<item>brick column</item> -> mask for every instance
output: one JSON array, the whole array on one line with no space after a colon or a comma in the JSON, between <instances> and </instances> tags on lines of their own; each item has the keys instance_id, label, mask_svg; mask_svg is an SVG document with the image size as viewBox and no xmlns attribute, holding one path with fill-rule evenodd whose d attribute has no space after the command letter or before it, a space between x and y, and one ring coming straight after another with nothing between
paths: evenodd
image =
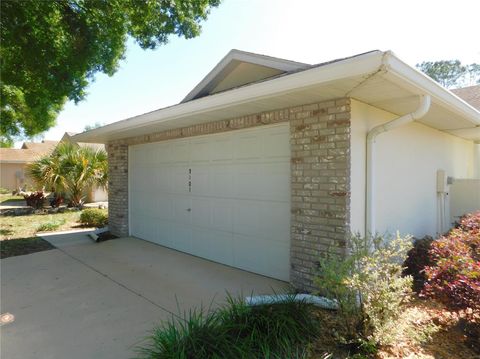
<instances>
[{"instance_id":1,"label":"brick column","mask_svg":"<svg viewBox=\"0 0 480 359\"><path fill-rule=\"evenodd\" d=\"M349 235L350 199L350 99L342 99L309 105L290 109L292 165L291 230L291 282L295 287L305 290L313 290L313 278L318 266L318 258L322 253L339 245L342 253L344 252L345 242Z\"/></svg>"},{"instance_id":2,"label":"brick column","mask_svg":"<svg viewBox=\"0 0 480 359\"><path fill-rule=\"evenodd\" d=\"M109 204L108 208L109 220L109 228L111 233L121 237L129 236L128 219L128 144L107 144L109 172Z\"/></svg>"}]
</instances>

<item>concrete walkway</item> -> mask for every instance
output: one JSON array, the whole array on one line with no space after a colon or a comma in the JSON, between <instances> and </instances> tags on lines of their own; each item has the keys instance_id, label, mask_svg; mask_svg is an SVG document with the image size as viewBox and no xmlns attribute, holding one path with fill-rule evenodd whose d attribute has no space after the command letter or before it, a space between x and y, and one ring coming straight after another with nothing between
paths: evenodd
<instances>
[{"instance_id":1,"label":"concrete walkway","mask_svg":"<svg viewBox=\"0 0 480 359\"><path fill-rule=\"evenodd\" d=\"M285 283L208 261L133 238L126 238L97 243L92 242L84 232L58 234L44 237L58 248L53 250L1 260L1 313L8 312L15 316L15 322L1 326L1 347L0 355L1 359L60 358L134 358L136 348L154 326L176 314L194 307L216 305L224 301L226 291L238 295L262 294L285 289Z\"/></svg>"}]
</instances>

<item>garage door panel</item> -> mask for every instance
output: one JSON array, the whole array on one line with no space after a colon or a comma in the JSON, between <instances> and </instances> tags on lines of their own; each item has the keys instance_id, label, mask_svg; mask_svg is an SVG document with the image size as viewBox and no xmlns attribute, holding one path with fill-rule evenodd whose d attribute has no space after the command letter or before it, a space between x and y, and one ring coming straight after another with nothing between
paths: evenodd
<instances>
[{"instance_id":1,"label":"garage door panel","mask_svg":"<svg viewBox=\"0 0 480 359\"><path fill-rule=\"evenodd\" d=\"M154 212L156 216L156 218L163 220L172 220L174 219L174 215L173 196L169 194L162 194L162 195L156 198L152 196L156 202L157 204L157 210Z\"/></svg>"},{"instance_id":2,"label":"garage door panel","mask_svg":"<svg viewBox=\"0 0 480 359\"><path fill-rule=\"evenodd\" d=\"M211 192L210 169L209 165L200 166L202 165L192 165L191 170L191 182L192 180L191 193L193 195L208 196Z\"/></svg>"},{"instance_id":3,"label":"garage door panel","mask_svg":"<svg viewBox=\"0 0 480 359\"><path fill-rule=\"evenodd\" d=\"M233 243L234 266L247 270L270 276L276 276L276 273L270 273L267 262L265 259L269 252L265 242L259 241L254 237L237 234L234 234Z\"/></svg>"},{"instance_id":4,"label":"garage door panel","mask_svg":"<svg viewBox=\"0 0 480 359\"><path fill-rule=\"evenodd\" d=\"M211 200L204 198L196 198L192 197L191 202L191 221L192 225L196 226L205 227L211 227Z\"/></svg>"},{"instance_id":5,"label":"garage door panel","mask_svg":"<svg viewBox=\"0 0 480 359\"><path fill-rule=\"evenodd\" d=\"M286 146L285 143L289 143L290 139L290 133L288 128L281 128L271 133L265 134L264 147L264 157L268 159L290 159L290 146Z\"/></svg>"},{"instance_id":6,"label":"garage door panel","mask_svg":"<svg viewBox=\"0 0 480 359\"><path fill-rule=\"evenodd\" d=\"M231 165L213 165L210 170L211 176L211 192L212 196L219 197L232 197L234 186L234 167Z\"/></svg>"},{"instance_id":7,"label":"garage door panel","mask_svg":"<svg viewBox=\"0 0 480 359\"><path fill-rule=\"evenodd\" d=\"M262 150L262 141L259 134L257 134L254 132L253 132L238 136L234 142L234 158L238 160L250 160L257 159L261 158Z\"/></svg>"},{"instance_id":8,"label":"garage door panel","mask_svg":"<svg viewBox=\"0 0 480 359\"><path fill-rule=\"evenodd\" d=\"M189 168L186 166L171 166L172 180L172 193L178 194L180 195L189 193L188 180L189 182L188 176Z\"/></svg>"},{"instance_id":9,"label":"garage door panel","mask_svg":"<svg viewBox=\"0 0 480 359\"><path fill-rule=\"evenodd\" d=\"M191 163L196 163L209 162L211 157L210 152L210 141L207 139L204 139L200 140L195 140L190 143L190 158L189 158Z\"/></svg>"},{"instance_id":10,"label":"garage door panel","mask_svg":"<svg viewBox=\"0 0 480 359\"><path fill-rule=\"evenodd\" d=\"M153 148L152 149L152 153L154 153L154 164L167 164L172 162L172 147L171 143L166 142L168 143L162 143L154 144Z\"/></svg>"},{"instance_id":11,"label":"garage door panel","mask_svg":"<svg viewBox=\"0 0 480 359\"><path fill-rule=\"evenodd\" d=\"M210 260L219 262L228 265L234 265L233 256L233 234L231 233L200 228L196 228L194 237L192 240L192 249L191 253Z\"/></svg>"},{"instance_id":12,"label":"garage door panel","mask_svg":"<svg viewBox=\"0 0 480 359\"><path fill-rule=\"evenodd\" d=\"M249 164L239 164L235 166L234 175L234 198L256 198L263 197L263 189L261 184L261 180L263 171L263 164L247 163Z\"/></svg>"},{"instance_id":13,"label":"garage door panel","mask_svg":"<svg viewBox=\"0 0 480 359\"><path fill-rule=\"evenodd\" d=\"M176 222L173 222L171 226L172 230L171 232L172 236L171 240L175 249L189 253L191 253L192 247L192 226Z\"/></svg>"},{"instance_id":14,"label":"garage door panel","mask_svg":"<svg viewBox=\"0 0 480 359\"><path fill-rule=\"evenodd\" d=\"M130 147L130 211L131 235L211 260L287 281L289 274L290 228L290 150L288 125L237 131L221 134L133 146Z\"/></svg>"},{"instance_id":15,"label":"garage door panel","mask_svg":"<svg viewBox=\"0 0 480 359\"><path fill-rule=\"evenodd\" d=\"M231 161L233 158L233 143L232 136L227 135L220 137L216 136L212 139L211 146L211 160L216 162L227 161Z\"/></svg>"},{"instance_id":16,"label":"garage door panel","mask_svg":"<svg viewBox=\"0 0 480 359\"><path fill-rule=\"evenodd\" d=\"M173 164L174 163L184 163L189 162L189 157L190 153L189 148L189 143L185 141L180 141L182 142L173 142L171 145L172 147L171 152L172 150L171 156Z\"/></svg>"},{"instance_id":17,"label":"garage door panel","mask_svg":"<svg viewBox=\"0 0 480 359\"><path fill-rule=\"evenodd\" d=\"M216 198L212 200L212 208L211 227L214 229L227 232L233 232L233 202L232 200Z\"/></svg>"},{"instance_id":18,"label":"garage door panel","mask_svg":"<svg viewBox=\"0 0 480 359\"><path fill-rule=\"evenodd\" d=\"M190 224L191 220L191 199L186 196L173 196L174 215L173 219L176 223L183 224Z\"/></svg>"}]
</instances>

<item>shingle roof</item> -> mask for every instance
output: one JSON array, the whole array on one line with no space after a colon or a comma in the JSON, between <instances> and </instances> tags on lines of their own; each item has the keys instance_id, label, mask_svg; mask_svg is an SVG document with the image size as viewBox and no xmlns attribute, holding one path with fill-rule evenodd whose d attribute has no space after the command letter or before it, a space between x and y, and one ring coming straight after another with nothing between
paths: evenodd
<instances>
[{"instance_id":1,"label":"shingle roof","mask_svg":"<svg viewBox=\"0 0 480 359\"><path fill-rule=\"evenodd\" d=\"M18 149L8 148L0 148L0 162L14 162L27 163L32 162L41 157L50 153L55 148L59 141L47 141L49 140L38 143L32 142L27 142L23 143L22 148Z\"/></svg>"},{"instance_id":2,"label":"shingle roof","mask_svg":"<svg viewBox=\"0 0 480 359\"><path fill-rule=\"evenodd\" d=\"M47 153L55 148L59 141L55 141L45 140L43 141L38 143L34 142L24 142L22 146L22 149L29 149L42 153Z\"/></svg>"},{"instance_id":3,"label":"shingle roof","mask_svg":"<svg viewBox=\"0 0 480 359\"><path fill-rule=\"evenodd\" d=\"M479 110L480 110L480 85L474 85L476 86L471 86L463 88L455 89L452 90L453 93L475 108Z\"/></svg>"},{"instance_id":4,"label":"shingle roof","mask_svg":"<svg viewBox=\"0 0 480 359\"><path fill-rule=\"evenodd\" d=\"M4 148L0 148L0 161L5 163L10 162L28 163L34 161L40 157L45 154L31 149L22 149Z\"/></svg>"}]
</instances>

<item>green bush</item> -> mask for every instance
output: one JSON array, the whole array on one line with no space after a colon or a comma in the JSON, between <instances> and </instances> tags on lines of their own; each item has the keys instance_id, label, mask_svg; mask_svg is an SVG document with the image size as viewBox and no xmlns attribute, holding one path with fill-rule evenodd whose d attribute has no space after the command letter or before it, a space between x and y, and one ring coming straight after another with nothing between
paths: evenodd
<instances>
[{"instance_id":1,"label":"green bush","mask_svg":"<svg viewBox=\"0 0 480 359\"><path fill-rule=\"evenodd\" d=\"M5 188L0 187L0 194L10 194L11 192L11 191Z\"/></svg>"},{"instance_id":2,"label":"green bush","mask_svg":"<svg viewBox=\"0 0 480 359\"><path fill-rule=\"evenodd\" d=\"M350 242L350 255L344 258L332 251L320 260L319 270L315 283L319 289L319 294L337 300L339 307L338 313L343 324L342 332L339 338L346 344L358 347L360 351L372 352L377 345L388 345L394 341L398 332L396 321L402 313L402 305L408 300L411 293L412 280L410 276L402 277L402 265L411 246L411 241L410 237L402 238L397 235L393 240L385 240L381 237L371 238L363 238L359 236L353 236Z\"/></svg>"},{"instance_id":3,"label":"green bush","mask_svg":"<svg viewBox=\"0 0 480 359\"><path fill-rule=\"evenodd\" d=\"M99 209L95 208L89 208L83 210L80 216L80 221L83 225L95 227L101 227L105 226L108 222L108 215L106 211L104 210Z\"/></svg>"},{"instance_id":4,"label":"green bush","mask_svg":"<svg viewBox=\"0 0 480 359\"><path fill-rule=\"evenodd\" d=\"M57 221L52 221L44 223L43 223L37 227L37 232L52 231L56 230L58 228L62 225L66 223L66 219L62 219Z\"/></svg>"},{"instance_id":5,"label":"green bush","mask_svg":"<svg viewBox=\"0 0 480 359\"><path fill-rule=\"evenodd\" d=\"M241 300L230 299L224 307L206 313L202 310L190 312L182 318L173 319L155 330L148 346L138 349L142 358L160 359L169 358L185 359L227 358L307 358L307 346L315 337L318 332L319 324L315 318L313 306L302 302L295 302L292 295L292 300L288 299L284 302L276 304L267 304L255 306L248 306Z\"/></svg>"}]
</instances>

